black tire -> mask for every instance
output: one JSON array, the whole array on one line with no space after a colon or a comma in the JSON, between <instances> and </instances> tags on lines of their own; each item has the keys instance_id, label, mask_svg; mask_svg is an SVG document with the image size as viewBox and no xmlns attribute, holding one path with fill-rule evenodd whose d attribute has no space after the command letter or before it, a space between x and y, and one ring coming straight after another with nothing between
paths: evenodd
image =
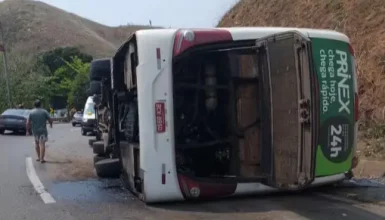
<instances>
[{"instance_id":1,"label":"black tire","mask_svg":"<svg viewBox=\"0 0 385 220\"><path fill-rule=\"evenodd\" d=\"M90 84L90 90L92 95L97 94L95 95L100 95L101 93L101 82L99 81L91 81Z\"/></svg>"},{"instance_id":2,"label":"black tire","mask_svg":"<svg viewBox=\"0 0 385 220\"><path fill-rule=\"evenodd\" d=\"M107 106L109 101L109 97L108 97L110 93L111 86L109 82L108 85L105 81L103 84L102 82L101 93L101 104Z\"/></svg>"},{"instance_id":3,"label":"black tire","mask_svg":"<svg viewBox=\"0 0 385 220\"><path fill-rule=\"evenodd\" d=\"M0 132L1 135L3 135L5 131L6 130L1 129Z\"/></svg>"},{"instance_id":4,"label":"black tire","mask_svg":"<svg viewBox=\"0 0 385 220\"><path fill-rule=\"evenodd\" d=\"M98 141L94 139L89 139L88 143L90 144L88 145L92 147L94 142Z\"/></svg>"},{"instance_id":5,"label":"black tire","mask_svg":"<svg viewBox=\"0 0 385 220\"><path fill-rule=\"evenodd\" d=\"M72 126L75 127L77 125L74 123L72 123Z\"/></svg>"},{"instance_id":6,"label":"black tire","mask_svg":"<svg viewBox=\"0 0 385 220\"><path fill-rule=\"evenodd\" d=\"M87 133L82 127L81 129L81 133L84 137L85 135L86 137Z\"/></svg>"},{"instance_id":7,"label":"black tire","mask_svg":"<svg viewBox=\"0 0 385 220\"><path fill-rule=\"evenodd\" d=\"M97 131L96 133L95 131L95 136L97 141L100 141L102 139L101 136L101 132Z\"/></svg>"},{"instance_id":8,"label":"black tire","mask_svg":"<svg viewBox=\"0 0 385 220\"><path fill-rule=\"evenodd\" d=\"M105 159L109 159L109 158L105 156L101 156L95 155L93 159L94 165L98 162Z\"/></svg>"},{"instance_id":9,"label":"black tire","mask_svg":"<svg viewBox=\"0 0 385 220\"><path fill-rule=\"evenodd\" d=\"M99 80L97 81L104 79L104 78L109 79L111 75L111 63L110 58L104 58L102 59L96 59L91 62L90 75L90 80Z\"/></svg>"},{"instance_id":10,"label":"black tire","mask_svg":"<svg viewBox=\"0 0 385 220\"><path fill-rule=\"evenodd\" d=\"M139 134L138 119L138 107L136 102L131 102L129 105L129 111L126 117L125 122L125 130L124 135L128 142L136 142L138 139Z\"/></svg>"},{"instance_id":11,"label":"black tire","mask_svg":"<svg viewBox=\"0 0 385 220\"><path fill-rule=\"evenodd\" d=\"M119 159L109 159L111 158L107 159L101 160L95 163L94 165L96 172L97 176L101 178L119 178L121 172Z\"/></svg>"},{"instance_id":12,"label":"black tire","mask_svg":"<svg viewBox=\"0 0 385 220\"><path fill-rule=\"evenodd\" d=\"M92 145L94 155L95 154L101 156L105 155L105 151L104 142L102 141L95 141Z\"/></svg>"}]
</instances>

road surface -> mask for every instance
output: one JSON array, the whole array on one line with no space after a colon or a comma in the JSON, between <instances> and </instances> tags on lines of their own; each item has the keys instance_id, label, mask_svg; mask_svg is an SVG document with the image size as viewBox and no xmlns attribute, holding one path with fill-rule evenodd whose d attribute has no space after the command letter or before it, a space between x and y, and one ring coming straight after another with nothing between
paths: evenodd
<instances>
[{"instance_id":1,"label":"road surface","mask_svg":"<svg viewBox=\"0 0 385 220\"><path fill-rule=\"evenodd\" d=\"M67 124L55 124L53 129L49 130L50 134L47 151L46 164L36 163L32 137L20 136L9 134L0 137L0 220L9 220L26 219L30 220L97 219L201 219L308 219L385 219L385 206L376 204L356 202L352 200L347 200L342 196L325 189L295 194L279 194L249 198L229 199L218 201L199 203L178 203L148 206L139 201L127 191L121 188L119 181L115 180L98 180L95 176L92 166L92 153L87 140L92 137L81 136L79 128L74 128Z\"/></svg>"}]
</instances>

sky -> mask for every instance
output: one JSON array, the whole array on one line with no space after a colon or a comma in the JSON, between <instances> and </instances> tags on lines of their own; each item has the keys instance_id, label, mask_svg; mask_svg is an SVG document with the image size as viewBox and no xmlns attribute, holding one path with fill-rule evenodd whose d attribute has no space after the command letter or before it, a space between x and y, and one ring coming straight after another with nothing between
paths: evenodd
<instances>
[{"instance_id":1,"label":"sky","mask_svg":"<svg viewBox=\"0 0 385 220\"><path fill-rule=\"evenodd\" d=\"M240 0L41 0L41 1L97 22L103 24L110 26L115 26L131 24L149 24L150 19L153 26L172 27L180 27L184 28L189 27L193 28L200 27L214 27L227 10Z\"/></svg>"}]
</instances>

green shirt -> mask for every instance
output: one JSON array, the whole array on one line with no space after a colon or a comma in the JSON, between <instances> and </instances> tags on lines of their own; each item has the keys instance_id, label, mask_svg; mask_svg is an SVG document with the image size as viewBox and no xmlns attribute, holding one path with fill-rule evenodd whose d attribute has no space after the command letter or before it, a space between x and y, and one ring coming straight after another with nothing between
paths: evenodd
<instances>
[{"instance_id":1,"label":"green shirt","mask_svg":"<svg viewBox=\"0 0 385 220\"><path fill-rule=\"evenodd\" d=\"M47 120L51 119L50 118L49 113L44 109L40 108L36 108L31 111L29 116L29 120L31 123L31 128L33 135L40 135L47 134Z\"/></svg>"}]
</instances>

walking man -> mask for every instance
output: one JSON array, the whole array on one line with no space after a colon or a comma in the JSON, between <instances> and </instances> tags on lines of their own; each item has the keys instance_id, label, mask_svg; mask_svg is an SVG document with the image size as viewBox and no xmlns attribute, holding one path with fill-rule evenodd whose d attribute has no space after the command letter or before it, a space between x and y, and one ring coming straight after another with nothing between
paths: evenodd
<instances>
[{"instance_id":1,"label":"walking man","mask_svg":"<svg viewBox=\"0 0 385 220\"><path fill-rule=\"evenodd\" d=\"M48 135L47 126L47 121L49 122L50 126L51 129L52 127L53 122L49 114L45 109L41 108L41 102L40 100L36 100L34 104L34 108L30 113L29 117L27 121L27 131L31 130L35 140L35 147L37 155L37 157L36 161L40 161L41 163L45 163L44 157L45 155L45 144L47 140ZM30 135L28 131L26 135Z\"/></svg>"}]
</instances>

